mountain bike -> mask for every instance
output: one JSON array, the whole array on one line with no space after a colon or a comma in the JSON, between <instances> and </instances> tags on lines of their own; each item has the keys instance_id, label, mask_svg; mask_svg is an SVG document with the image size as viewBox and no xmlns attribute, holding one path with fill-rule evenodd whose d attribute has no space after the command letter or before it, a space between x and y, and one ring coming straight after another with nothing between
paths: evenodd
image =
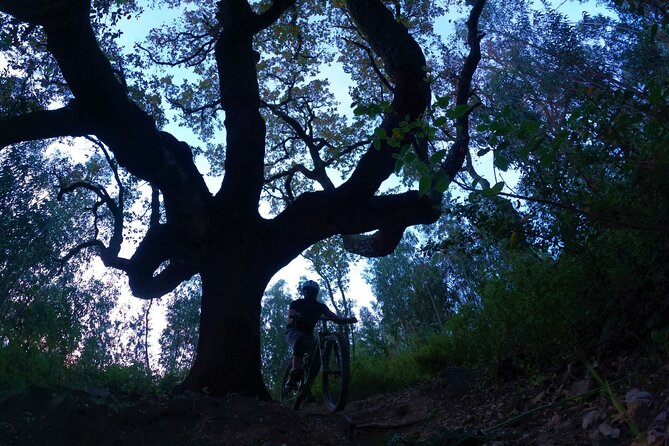
<instances>
[{"instance_id":1,"label":"mountain bike","mask_svg":"<svg viewBox=\"0 0 669 446\"><path fill-rule=\"evenodd\" d=\"M291 360L286 366L281 385L281 401L285 404L290 405L297 411L305 401L313 398L310 390L320 370L322 374L322 391L326 408L332 413L342 410L346 403L348 392L350 373L350 366L349 345L347 337L342 332L334 332L329 329L328 324L329 319L320 317L321 327L315 335L314 350L304 355L304 377L294 390L286 387L292 367Z\"/></svg>"}]
</instances>

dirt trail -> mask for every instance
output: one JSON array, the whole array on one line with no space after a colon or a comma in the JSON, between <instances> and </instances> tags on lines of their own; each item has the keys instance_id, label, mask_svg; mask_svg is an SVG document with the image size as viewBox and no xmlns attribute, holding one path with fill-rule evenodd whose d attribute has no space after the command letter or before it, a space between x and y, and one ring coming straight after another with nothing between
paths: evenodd
<instances>
[{"instance_id":1,"label":"dirt trail","mask_svg":"<svg viewBox=\"0 0 669 446\"><path fill-rule=\"evenodd\" d=\"M496 383L486 382L458 369L445 370L437 379L417 387L351 402L344 411L333 416L325 413L320 405L311 405L297 413L275 402L265 402L234 395L223 398L189 394L172 399L114 395L105 389L79 390L34 386L0 398L0 446L31 445L115 446L120 445L193 446L228 445L294 446L311 445L510 445L631 445L641 433L649 446L669 445L669 362L663 364L662 358L625 358L596 365L598 372L612 387L612 392L600 388L585 370L568 367L562 372L540 379L514 379Z\"/></svg>"}]
</instances>

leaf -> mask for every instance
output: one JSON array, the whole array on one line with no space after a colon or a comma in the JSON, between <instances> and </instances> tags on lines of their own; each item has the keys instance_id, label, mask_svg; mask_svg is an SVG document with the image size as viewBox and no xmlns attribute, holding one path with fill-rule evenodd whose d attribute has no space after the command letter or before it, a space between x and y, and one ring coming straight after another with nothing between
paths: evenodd
<instances>
[{"instance_id":1,"label":"leaf","mask_svg":"<svg viewBox=\"0 0 669 446\"><path fill-rule=\"evenodd\" d=\"M652 331L650 335L652 340L661 348L664 350L669 350L669 327L665 327L664 329L656 329Z\"/></svg>"},{"instance_id":2,"label":"leaf","mask_svg":"<svg viewBox=\"0 0 669 446\"><path fill-rule=\"evenodd\" d=\"M468 112L469 108L469 106L465 104L461 105L459 105L451 109L446 112L446 116L453 119L456 119L463 116Z\"/></svg>"},{"instance_id":3,"label":"leaf","mask_svg":"<svg viewBox=\"0 0 669 446\"><path fill-rule=\"evenodd\" d=\"M549 430L555 429L559 426L561 419L560 415L556 414L553 415L553 416L546 427Z\"/></svg>"},{"instance_id":4,"label":"leaf","mask_svg":"<svg viewBox=\"0 0 669 446\"><path fill-rule=\"evenodd\" d=\"M625 396L625 400L627 412L627 416L633 417L638 409L643 406L650 404L651 398L652 396L650 392L644 391L634 388L627 392Z\"/></svg>"},{"instance_id":5,"label":"leaf","mask_svg":"<svg viewBox=\"0 0 669 446\"><path fill-rule=\"evenodd\" d=\"M395 165L394 170L396 174L399 174L401 172L403 165L404 167L404 162L400 159L398 158L395 163Z\"/></svg>"},{"instance_id":6,"label":"leaf","mask_svg":"<svg viewBox=\"0 0 669 446\"><path fill-rule=\"evenodd\" d=\"M536 404L537 403L541 402L546 396L546 390L542 391L532 399L532 402Z\"/></svg>"},{"instance_id":7,"label":"leaf","mask_svg":"<svg viewBox=\"0 0 669 446\"><path fill-rule=\"evenodd\" d=\"M507 171L509 167L509 160L504 156L500 154L495 154L494 165L499 169L503 171Z\"/></svg>"},{"instance_id":8,"label":"leaf","mask_svg":"<svg viewBox=\"0 0 669 446\"><path fill-rule=\"evenodd\" d=\"M519 133L524 134L535 133L541 127L541 123L539 121L533 120L526 120L521 123L521 124L519 128Z\"/></svg>"},{"instance_id":9,"label":"leaf","mask_svg":"<svg viewBox=\"0 0 669 446\"><path fill-rule=\"evenodd\" d=\"M450 185L450 179L446 177L443 177L438 180L435 188L438 192L443 193L447 190Z\"/></svg>"},{"instance_id":10,"label":"leaf","mask_svg":"<svg viewBox=\"0 0 669 446\"><path fill-rule=\"evenodd\" d=\"M501 192L505 185L505 183L503 182L498 182L498 183L491 187L492 188L484 189L482 190L482 194L487 197L490 198L495 196Z\"/></svg>"},{"instance_id":11,"label":"leaf","mask_svg":"<svg viewBox=\"0 0 669 446\"><path fill-rule=\"evenodd\" d=\"M447 122L447 117L443 116L439 116L433 123L433 125L436 127L440 127L446 124Z\"/></svg>"},{"instance_id":12,"label":"leaf","mask_svg":"<svg viewBox=\"0 0 669 446\"><path fill-rule=\"evenodd\" d=\"M430 163L435 164L436 164L442 161L446 155L446 150L440 150L436 152L430 157Z\"/></svg>"},{"instance_id":13,"label":"leaf","mask_svg":"<svg viewBox=\"0 0 669 446\"><path fill-rule=\"evenodd\" d=\"M374 134L377 138L382 139L387 137L387 133L385 129L381 127L379 127L375 129Z\"/></svg>"},{"instance_id":14,"label":"leaf","mask_svg":"<svg viewBox=\"0 0 669 446\"><path fill-rule=\"evenodd\" d=\"M423 176L425 176L429 175L430 171L430 170L426 164L420 160L416 159L413 163L414 168Z\"/></svg>"},{"instance_id":15,"label":"leaf","mask_svg":"<svg viewBox=\"0 0 669 446\"><path fill-rule=\"evenodd\" d=\"M441 108L447 108L449 104L450 101L448 97L446 96L442 96L444 97L437 97L436 103L436 107L437 106Z\"/></svg>"},{"instance_id":16,"label":"leaf","mask_svg":"<svg viewBox=\"0 0 669 446\"><path fill-rule=\"evenodd\" d=\"M625 396L625 402L628 403L634 402L642 400L649 402L652 396L651 392L644 391L634 388L627 392Z\"/></svg>"},{"instance_id":17,"label":"leaf","mask_svg":"<svg viewBox=\"0 0 669 446\"><path fill-rule=\"evenodd\" d=\"M419 194L422 195L426 194L430 189L431 183L432 183L431 179L429 175L424 175L420 178L419 185Z\"/></svg>"},{"instance_id":18,"label":"leaf","mask_svg":"<svg viewBox=\"0 0 669 446\"><path fill-rule=\"evenodd\" d=\"M593 409L586 413L582 421L582 430L586 430L592 426L594 426L595 422L600 418L600 414L599 410L595 409Z\"/></svg>"}]
</instances>

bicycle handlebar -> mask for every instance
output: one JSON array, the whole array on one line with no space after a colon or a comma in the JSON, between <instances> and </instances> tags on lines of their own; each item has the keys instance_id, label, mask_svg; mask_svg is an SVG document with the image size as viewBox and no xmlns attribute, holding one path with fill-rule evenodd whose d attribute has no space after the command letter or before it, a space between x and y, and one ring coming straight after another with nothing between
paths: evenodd
<instances>
[{"instance_id":1,"label":"bicycle handlebar","mask_svg":"<svg viewBox=\"0 0 669 446\"><path fill-rule=\"evenodd\" d=\"M358 322L350 321L340 321L323 316L319 316L319 321L330 321L339 324L352 324Z\"/></svg>"}]
</instances>

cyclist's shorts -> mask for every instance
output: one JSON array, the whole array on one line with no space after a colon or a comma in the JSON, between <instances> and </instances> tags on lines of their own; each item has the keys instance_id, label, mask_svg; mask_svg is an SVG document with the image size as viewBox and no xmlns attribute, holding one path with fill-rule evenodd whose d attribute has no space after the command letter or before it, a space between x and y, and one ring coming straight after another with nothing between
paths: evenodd
<instances>
[{"instance_id":1,"label":"cyclist's shorts","mask_svg":"<svg viewBox=\"0 0 669 446\"><path fill-rule=\"evenodd\" d=\"M285 334L287 342L293 350L293 354L296 356L301 356L311 351L314 341L313 336L306 334L301 330L297 328L291 327L286 330Z\"/></svg>"}]
</instances>

